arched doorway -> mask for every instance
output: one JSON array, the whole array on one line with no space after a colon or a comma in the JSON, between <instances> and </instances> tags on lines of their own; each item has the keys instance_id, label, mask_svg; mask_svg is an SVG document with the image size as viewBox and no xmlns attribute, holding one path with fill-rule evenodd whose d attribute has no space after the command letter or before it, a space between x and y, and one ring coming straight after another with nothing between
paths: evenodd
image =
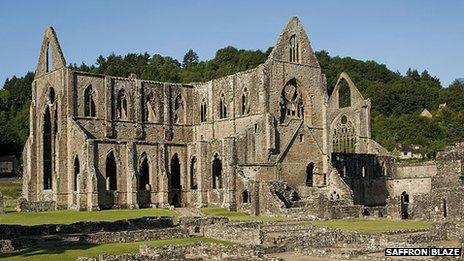
<instances>
[{"instance_id":1,"label":"arched doorway","mask_svg":"<svg viewBox=\"0 0 464 261\"><path fill-rule=\"evenodd\" d=\"M401 215L402 219L408 219L409 217L409 195L404 191L401 195Z\"/></svg>"},{"instance_id":2,"label":"arched doorway","mask_svg":"<svg viewBox=\"0 0 464 261\"><path fill-rule=\"evenodd\" d=\"M215 154L214 157L212 165L212 188L215 189L222 189L223 185L222 178L222 163L220 159L218 154Z\"/></svg>"},{"instance_id":3,"label":"arched doorway","mask_svg":"<svg viewBox=\"0 0 464 261\"><path fill-rule=\"evenodd\" d=\"M175 207L181 207L181 179L180 175L181 171L180 161L177 153L171 158L170 169L170 173L168 183L169 187L168 200L169 204L174 206Z\"/></svg>"},{"instance_id":4,"label":"arched doorway","mask_svg":"<svg viewBox=\"0 0 464 261\"><path fill-rule=\"evenodd\" d=\"M307 165L306 170L306 186L312 187L313 185L313 176L314 164L315 163L311 162Z\"/></svg>"},{"instance_id":5,"label":"arched doorway","mask_svg":"<svg viewBox=\"0 0 464 261\"><path fill-rule=\"evenodd\" d=\"M140 209L141 208L146 208L150 207L151 200L150 199L150 193L151 189L149 177L149 164L147 156L144 153L141 158L140 164L139 167L139 172L137 188L137 203Z\"/></svg>"},{"instance_id":6,"label":"arched doorway","mask_svg":"<svg viewBox=\"0 0 464 261\"><path fill-rule=\"evenodd\" d=\"M43 125L43 189L45 190L52 189L52 128L50 111L48 106L45 111Z\"/></svg>"}]
</instances>

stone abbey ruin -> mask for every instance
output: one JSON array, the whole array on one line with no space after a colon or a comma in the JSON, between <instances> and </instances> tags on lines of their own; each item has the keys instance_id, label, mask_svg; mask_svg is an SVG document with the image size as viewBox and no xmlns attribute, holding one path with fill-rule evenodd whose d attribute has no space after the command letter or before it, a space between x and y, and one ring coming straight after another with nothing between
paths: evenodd
<instances>
[{"instance_id":1,"label":"stone abbey ruin","mask_svg":"<svg viewBox=\"0 0 464 261\"><path fill-rule=\"evenodd\" d=\"M356 217L367 215L398 218L449 219L462 220L464 203L464 144L458 144L439 153L436 160L423 163L399 163L380 145L371 138L370 100L363 97L347 74L342 72L332 93L328 93L326 81L302 25L297 18L292 18L279 37L267 61L254 69L202 83L180 84L141 80L134 75L124 78L86 73L68 68L53 28L46 28L32 89L32 101L30 111L30 134L23 152L23 199L19 205L22 211L65 209L92 211L111 208L186 207L220 206L253 214L279 214L333 218ZM349 86L349 106L341 106L339 90L341 85Z\"/></svg>"}]
</instances>

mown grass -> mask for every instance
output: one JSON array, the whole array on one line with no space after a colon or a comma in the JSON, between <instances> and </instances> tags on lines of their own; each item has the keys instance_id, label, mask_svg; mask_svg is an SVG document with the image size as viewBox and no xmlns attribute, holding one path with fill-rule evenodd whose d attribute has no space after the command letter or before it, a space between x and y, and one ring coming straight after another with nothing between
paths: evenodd
<instances>
[{"instance_id":1,"label":"mown grass","mask_svg":"<svg viewBox=\"0 0 464 261\"><path fill-rule=\"evenodd\" d=\"M5 210L6 212L10 212L15 211L17 199L21 196L22 186L21 181L19 180L10 180L6 181L0 181L0 193L3 195L5 203Z\"/></svg>"},{"instance_id":2,"label":"mown grass","mask_svg":"<svg viewBox=\"0 0 464 261\"><path fill-rule=\"evenodd\" d=\"M82 221L113 221L125 219L130 219L148 216L175 216L178 214L170 209L156 208L148 208L146 209L121 209L97 211L92 212L84 211L60 210L62 211L34 212L12 212L0 215L0 224L17 224L29 226L31 225L48 224L69 224Z\"/></svg>"},{"instance_id":3,"label":"mown grass","mask_svg":"<svg viewBox=\"0 0 464 261\"><path fill-rule=\"evenodd\" d=\"M96 257L101 254L116 255L126 253L137 253L140 245L147 245L153 247L160 247L168 245L180 245L200 242L211 243L215 243L227 245L233 244L232 242L200 237L193 237L191 238L182 238L150 241L146 241L127 243L120 243L96 245L88 245L64 247L45 249L34 249L8 254L0 255L0 259L13 261L18 260L24 261L45 260L49 261L56 260L75 260L80 256L94 256Z\"/></svg>"},{"instance_id":4,"label":"mown grass","mask_svg":"<svg viewBox=\"0 0 464 261\"><path fill-rule=\"evenodd\" d=\"M376 219L371 220L369 219L348 219L346 220L327 220L313 221L312 223L317 226L322 227L339 228L343 230L349 231L353 231L371 233L381 233L403 231L425 231L431 228L432 223L427 221L405 220Z\"/></svg>"},{"instance_id":5,"label":"mown grass","mask_svg":"<svg viewBox=\"0 0 464 261\"><path fill-rule=\"evenodd\" d=\"M227 217L232 220L237 221L282 221L291 220L287 217L281 216L263 216L265 215L256 216L250 215L246 213L242 212L229 211L229 210L223 208L215 207L205 207L200 210L202 213L208 216L220 216Z\"/></svg>"}]
</instances>

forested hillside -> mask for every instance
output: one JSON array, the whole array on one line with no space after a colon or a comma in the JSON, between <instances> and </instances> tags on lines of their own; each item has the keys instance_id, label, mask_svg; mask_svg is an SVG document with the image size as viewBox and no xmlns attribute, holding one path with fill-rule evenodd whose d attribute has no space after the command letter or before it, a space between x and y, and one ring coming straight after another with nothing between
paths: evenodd
<instances>
[{"instance_id":1,"label":"forested hillside","mask_svg":"<svg viewBox=\"0 0 464 261\"><path fill-rule=\"evenodd\" d=\"M464 83L456 80L447 89L441 85L438 79L430 75L427 71L420 72L410 69L405 75L389 70L385 65L370 61L361 61L350 58L332 57L325 50L315 53L327 78L329 93L333 89L339 73L343 71L348 73L365 98L370 98L372 102L372 130L373 138L389 150L393 150L396 143L422 145L423 151L433 157L438 151L446 146L464 140ZM197 54L191 50L186 53L182 62L175 59L157 54L152 56L147 53L142 54L112 55L98 57L95 64L90 66L83 64L70 66L79 70L102 74L126 77L133 73L143 79L173 82L192 82L205 81L256 67L265 61L271 50L263 51L240 50L233 47L227 47L217 51L213 60L199 61ZM33 73L29 72L24 76L7 79L0 93L0 154L14 153L19 156L28 135L29 110ZM419 117L420 112L425 108L432 112L433 118ZM439 105L446 102L446 108L438 109Z\"/></svg>"}]
</instances>

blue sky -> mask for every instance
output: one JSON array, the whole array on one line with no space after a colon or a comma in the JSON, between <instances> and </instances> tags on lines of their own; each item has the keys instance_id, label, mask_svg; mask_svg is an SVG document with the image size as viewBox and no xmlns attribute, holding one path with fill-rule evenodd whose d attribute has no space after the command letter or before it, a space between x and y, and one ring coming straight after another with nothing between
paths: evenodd
<instances>
[{"instance_id":1,"label":"blue sky","mask_svg":"<svg viewBox=\"0 0 464 261\"><path fill-rule=\"evenodd\" d=\"M297 15L304 25L315 50L326 49L331 55L348 56L364 60L374 60L387 65L390 69L404 73L410 67L422 70L426 69L446 86L456 78L464 77L464 1L439 1L425 0L403 1L399 0L379 1L229 1L208 0L202 1L50 1L45 0L35 1L14 0L0 2L0 85L11 75L22 75L29 70L35 70L43 34L45 27L51 25L55 28L67 62L93 64L99 54L138 52L158 53L171 56L180 60L188 49L193 48L203 60L212 58L217 49L230 45L244 49L266 49L274 44L279 34L290 17Z\"/></svg>"}]
</instances>

